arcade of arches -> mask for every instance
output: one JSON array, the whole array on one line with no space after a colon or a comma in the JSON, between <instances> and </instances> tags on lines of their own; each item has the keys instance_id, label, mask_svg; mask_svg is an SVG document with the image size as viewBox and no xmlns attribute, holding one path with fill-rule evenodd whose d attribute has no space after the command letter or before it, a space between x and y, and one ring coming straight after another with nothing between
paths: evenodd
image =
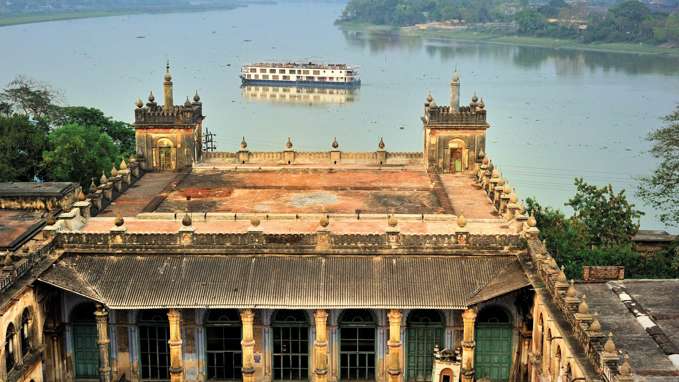
<instances>
[{"instance_id":1,"label":"arcade of arches","mask_svg":"<svg viewBox=\"0 0 679 382\"><path fill-rule=\"evenodd\" d=\"M48 332L56 347L47 349L46 356L50 368L62 372L61 377L54 374L46 380L63 381L208 381L356 381L423 382L432 381L433 348L460 348L469 371L475 369L478 376L490 377L490 381L508 381L512 372L512 362L518 336L514 323L515 313L494 305L466 310L393 310L373 309L319 310L182 309L118 310L108 311L101 305L64 293L60 316L65 322L55 324L63 329ZM9 370L17 358L15 349L27 349L18 339L19 331L11 324L6 327L4 359ZM466 338L476 336L476 351ZM462 374L462 381L473 381L467 378Z\"/></svg>"}]
</instances>

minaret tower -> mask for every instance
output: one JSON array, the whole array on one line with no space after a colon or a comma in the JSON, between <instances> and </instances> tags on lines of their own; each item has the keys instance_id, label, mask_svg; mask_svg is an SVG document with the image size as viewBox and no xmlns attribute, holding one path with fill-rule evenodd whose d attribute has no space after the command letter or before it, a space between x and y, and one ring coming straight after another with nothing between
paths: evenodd
<instances>
[{"instance_id":1,"label":"minaret tower","mask_svg":"<svg viewBox=\"0 0 679 382\"><path fill-rule=\"evenodd\" d=\"M163 85L164 89L164 98L163 111L170 111L173 107L173 88L172 77L170 71L169 59L166 65L166 72L164 77L164 81Z\"/></svg>"},{"instance_id":2,"label":"minaret tower","mask_svg":"<svg viewBox=\"0 0 679 382\"><path fill-rule=\"evenodd\" d=\"M451 98L450 105L451 111L457 112L460 108L460 77L456 67L453 73L452 79L450 84L451 88Z\"/></svg>"}]
</instances>

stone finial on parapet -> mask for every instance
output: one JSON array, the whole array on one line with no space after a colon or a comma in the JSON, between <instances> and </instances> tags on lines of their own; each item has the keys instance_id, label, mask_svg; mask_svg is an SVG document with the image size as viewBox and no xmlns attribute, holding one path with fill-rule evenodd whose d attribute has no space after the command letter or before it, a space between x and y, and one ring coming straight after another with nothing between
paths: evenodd
<instances>
[{"instance_id":1,"label":"stone finial on parapet","mask_svg":"<svg viewBox=\"0 0 679 382\"><path fill-rule=\"evenodd\" d=\"M565 295L565 302L571 312L576 312L579 304L580 300L577 296L577 292L574 285L574 281L575 280L571 279Z\"/></svg>"},{"instance_id":2,"label":"stone finial on parapet","mask_svg":"<svg viewBox=\"0 0 679 382\"><path fill-rule=\"evenodd\" d=\"M525 232L526 236L530 239L537 239L539 234L539 229L535 226L537 225L537 221L534 214L534 211L531 211L531 213L526 222L526 226Z\"/></svg>"},{"instance_id":3,"label":"stone finial on parapet","mask_svg":"<svg viewBox=\"0 0 679 382\"><path fill-rule=\"evenodd\" d=\"M330 231L328 228L330 222L327 215L323 215L319 220L319 226L317 229L317 235L316 250L325 250L329 249L331 245L330 238Z\"/></svg>"},{"instance_id":4,"label":"stone finial on parapet","mask_svg":"<svg viewBox=\"0 0 679 382\"><path fill-rule=\"evenodd\" d=\"M116 192L120 193L124 191L123 186L123 182L122 177L119 173L117 168L113 162L111 172L111 176L110 180L113 186L113 188Z\"/></svg>"},{"instance_id":5,"label":"stone finial on parapet","mask_svg":"<svg viewBox=\"0 0 679 382\"><path fill-rule=\"evenodd\" d=\"M456 216L456 227L455 231L456 243L462 245L466 245L469 233L467 226L467 220L462 211Z\"/></svg>"},{"instance_id":6,"label":"stone finial on parapet","mask_svg":"<svg viewBox=\"0 0 679 382\"><path fill-rule=\"evenodd\" d=\"M587 302L587 297L583 294L580 299L581 300L578 306L577 311L575 314L575 319L579 322L584 323L588 325L592 322L592 316L589 311L589 306Z\"/></svg>"},{"instance_id":7,"label":"stone finial on parapet","mask_svg":"<svg viewBox=\"0 0 679 382\"><path fill-rule=\"evenodd\" d=\"M79 209L80 216L87 219L91 216L91 212L92 204L90 200L88 200L85 194L81 189L78 194L78 202L74 203L74 207Z\"/></svg>"},{"instance_id":8,"label":"stone finial on parapet","mask_svg":"<svg viewBox=\"0 0 679 382\"><path fill-rule=\"evenodd\" d=\"M554 285L556 290L558 291L562 291L569 287L569 284L565 274L565 267L562 265L556 277L555 283Z\"/></svg>"},{"instance_id":9,"label":"stone finial on parapet","mask_svg":"<svg viewBox=\"0 0 679 382\"><path fill-rule=\"evenodd\" d=\"M336 138L336 136L331 143L330 160L332 164L338 164L341 159L341 152L339 149L339 144Z\"/></svg>"},{"instance_id":10,"label":"stone finial on parapet","mask_svg":"<svg viewBox=\"0 0 679 382\"><path fill-rule=\"evenodd\" d=\"M619 367L619 375L616 377L615 382L631 382L635 380L632 374L632 370L631 366L629 362L629 356L626 352L623 357L623 363Z\"/></svg>"},{"instance_id":11,"label":"stone finial on parapet","mask_svg":"<svg viewBox=\"0 0 679 382\"><path fill-rule=\"evenodd\" d=\"M387 219L387 227L385 231L387 235L388 242L392 247L396 247L400 242L400 233L399 222L397 218L392 214L390 214Z\"/></svg>"},{"instance_id":12,"label":"stone finial on parapet","mask_svg":"<svg viewBox=\"0 0 679 382\"><path fill-rule=\"evenodd\" d=\"M127 228L125 225L125 221L121 213L118 210L114 219L114 226L110 230L110 243L114 245L120 245L124 244L124 238Z\"/></svg>"},{"instance_id":13,"label":"stone finial on parapet","mask_svg":"<svg viewBox=\"0 0 679 382\"><path fill-rule=\"evenodd\" d=\"M240 143L239 150L237 153L239 163L244 164L248 163L250 158L250 153L248 149L247 150L248 145L246 141L244 135Z\"/></svg>"},{"instance_id":14,"label":"stone finial on parapet","mask_svg":"<svg viewBox=\"0 0 679 382\"><path fill-rule=\"evenodd\" d=\"M598 313L595 312L593 315L593 319L591 323L588 328L588 333L589 331L590 336L597 336L601 334L601 326L600 322L598 318Z\"/></svg>"},{"instance_id":15,"label":"stone finial on parapet","mask_svg":"<svg viewBox=\"0 0 679 382\"><path fill-rule=\"evenodd\" d=\"M295 151L293 148L293 144L290 137L289 136L285 145L285 149L283 153L285 163L289 164L293 164L295 160Z\"/></svg>"},{"instance_id":16,"label":"stone finial on parapet","mask_svg":"<svg viewBox=\"0 0 679 382\"><path fill-rule=\"evenodd\" d=\"M376 152L376 156L378 164L378 165L382 165L386 164L387 158L387 153L385 150L385 143L382 136L380 139L378 143L378 148Z\"/></svg>"},{"instance_id":17,"label":"stone finial on parapet","mask_svg":"<svg viewBox=\"0 0 679 382\"><path fill-rule=\"evenodd\" d=\"M188 245L192 244L193 240L193 236L195 229L192 224L192 218L190 212L185 212L183 217L181 221L181 226L179 229L180 244L184 245Z\"/></svg>"}]
</instances>

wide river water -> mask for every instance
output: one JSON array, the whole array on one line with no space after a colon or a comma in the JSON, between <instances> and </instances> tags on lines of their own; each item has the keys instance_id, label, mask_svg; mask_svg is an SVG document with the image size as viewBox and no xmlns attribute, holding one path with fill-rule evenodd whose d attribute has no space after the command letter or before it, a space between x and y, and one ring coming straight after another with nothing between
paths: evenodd
<instances>
[{"instance_id":1,"label":"wide river water","mask_svg":"<svg viewBox=\"0 0 679 382\"><path fill-rule=\"evenodd\" d=\"M593 52L450 41L424 38L403 38L390 34L344 32L332 23L342 11L342 4L301 2L272 5L257 5L228 11L111 17L0 27L0 41L4 49L0 63L0 85L22 74L47 83L62 91L65 104L96 106L117 119L132 121L135 98L146 98L150 89L162 99L162 77L166 59L170 60L174 77L175 103L181 103L197 89L203 99L207 128L216 133L217 150L235 151L244 135L251 150L282 150L289 135L297 150L329 150L334 136L343 150L374 150L382 135L390 151L419 151L422 147L422 105L429 90L440 105L448 102L450 75L456 66L462 75L462 100L467 104L474 92L483 97L492 126L488 131L487 152L522 197L535 196L544 204L559 207L574 194L573 177L580 176L595 184L612 183L616 189L625 188L633 201L647 213L642 220L643 228L664 228L655 215L634 196L638 177L649 173L657 163L648 154L647 133L662 125L661 117L670 113L679 101L679 60L658 56ZM255 89L241 89L238 75L242 64L261 60L310 60L348 63L360 66L363 86L353 94L315 95L315 101L298 102L272 101Z\"/></svg>"}]
</instances>

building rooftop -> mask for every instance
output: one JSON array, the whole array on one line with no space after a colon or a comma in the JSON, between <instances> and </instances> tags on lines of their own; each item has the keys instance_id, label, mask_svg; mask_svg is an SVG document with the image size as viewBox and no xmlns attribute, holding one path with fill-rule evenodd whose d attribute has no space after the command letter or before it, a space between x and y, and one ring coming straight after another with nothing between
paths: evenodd
<instances>
[{"instance_id":1,"label":"building rooftop","mask_svg":"<svg viewBox=\"0 0 679 382\"><path fill-rule=\"evenodd\" d=\"M133 216L141 212L171 212L184 211L199 212L270 213L385 214L463 214L469 219L498 219L484 191L474 187L474 180L468 175L431 176L422 169L406 167L401 168L353 167L338 168L317 166L271 166L267 167L251 166L235 166L229 169L196 169L184 176L150 173L141 178L137 184L116 200L105 212L103 216L111 216L119 210L123 216Z\"/></svg>"},{"instance_id":2,"label":"building rooftop","mask_svg":"<svg viewBox=\"0 0 679 382\"><path fill-rule=\"evenodd\" d=\"M8 210L0 209L0 249L5 250L14 250L23 244L25 241L30 239L45 223L42 212L38 211L20 210Z\"/></svg>"},{"instance_id":3,"label":"building rooftop","mask_svg":"<svg viewBox=\"0 0 679 382\"><path fill-rule=\"evenodd\" d=\"M679 349L676 345L679 338L679 301L675 298L679 291L679 280L635 280L613 281L602 283L579 284L576 289L587 296L587 301L598 316L603 333L612 332L616 334L614 338L617 349L629 354L634 373L645 381L654 382L663 382L679 381Z\"/></svg>"},{"instance_id":4,"label":"building rooftop","mask_svg":"<svg viewBox=\"0 0 679 382\"><path fill-rule=\"evenodd\" d=\"M70 182L45 182L41 183L33 182L0 182L0 197L23 197L27 198L34 197L58 197L63 196L74 190L77 184Z\"/></svg>"}]
</instances>

